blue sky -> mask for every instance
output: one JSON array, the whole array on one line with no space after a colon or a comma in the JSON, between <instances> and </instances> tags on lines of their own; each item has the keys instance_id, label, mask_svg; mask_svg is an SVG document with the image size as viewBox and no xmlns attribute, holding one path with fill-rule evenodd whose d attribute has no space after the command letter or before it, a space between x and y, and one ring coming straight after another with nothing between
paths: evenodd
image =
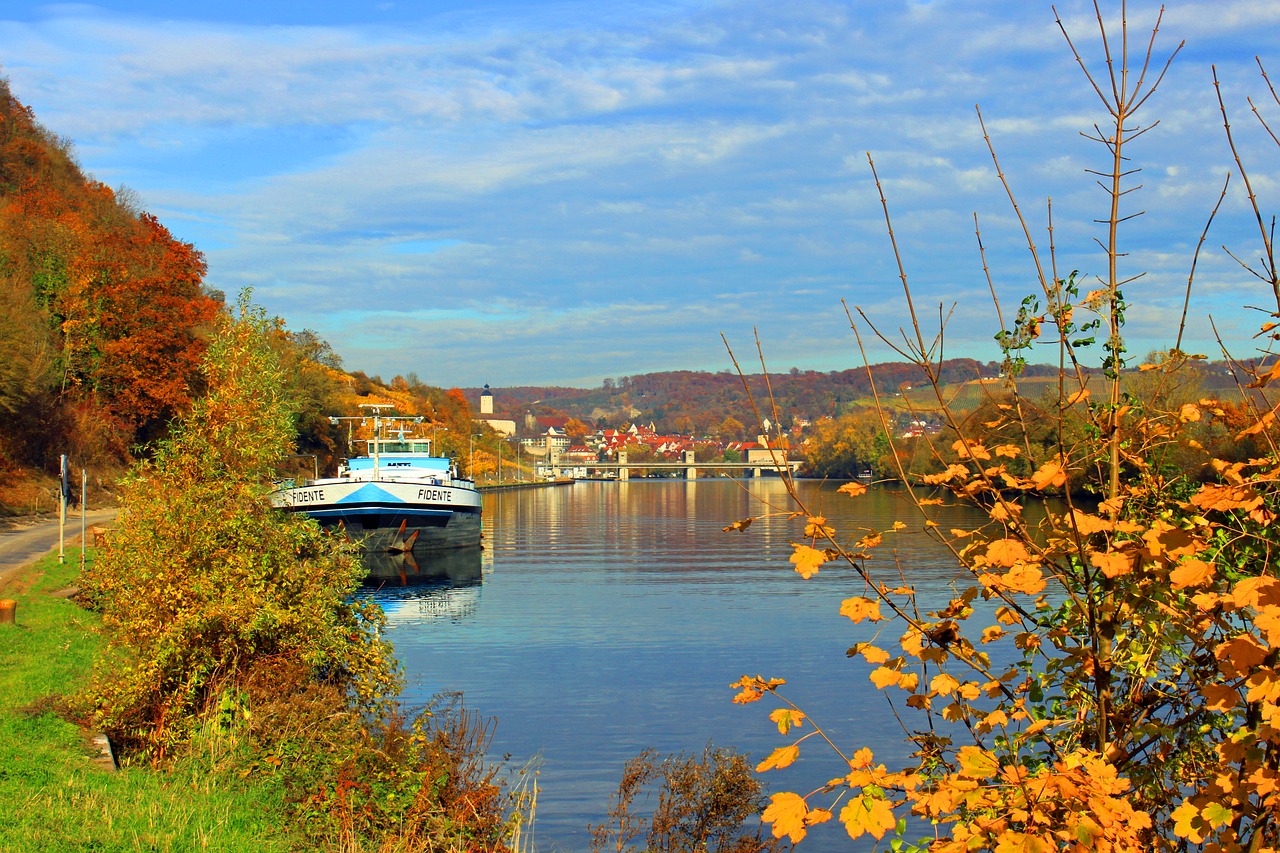
<instances>
[{"instance_id":1,"label":"blue sky","mask_svg":"<svg viewBox=\"0 0 1280 853\"><path fill-rule=\"evenodd\" d=\"M608 2L120 2L48 4L10 0L0 8L0 72L49 129L73 141L84 169L112 187L127 187L176 234L206 252L210 285L232 294L247 286L267 309L330 340L350 368L444 385L582 384L655 370L728 368L721 332L750 361L757 327L771 369L841 369L861 364L840 300L862 307L888 332L909 323L867 156L875 158L918 307L929 317L953 308L946 354L995 360L996 320L974 234L975 212L1006 316L1035 285L1034 269L986 150L974 108L979 105L1022 209L1046 249L1046 200L1051 198L1059 271L1103 272L1105 260L1093 241L1107 201L1085 170L1105 167L1105 152L1079 135L1106 118L1065 44L1048 3L1015 0L908 2ZM1143 186L1127 203L1147 214L1127 225L1125 271L1146 274L1127 288L1131 351L1170 346L1195 245L1230 164L1209 71L1215 64L1256 192L1280 210L1279 151L1249 114L1246 96L1269 108L1255 55L1280 78L1280 4L1267 0L1170 3L1156 45L1159 59L1188 42L1144 115L1161 123L1130 149ZM1260 239L1236 182L1200 258L1185 349L1217 355L1208 316L1244 356L1261 318L1239 306L1268 304L1268 295L1221 250L1256 258ZM1092 68L1102 63L1091 4L1065 0L1056 7ZM1131 1L1128 21L1140 50L1159 6ZM873 362L896 356L868 339ZM1117 31L1119 3L1102 3Z\"/></svg>"}]
</instances>

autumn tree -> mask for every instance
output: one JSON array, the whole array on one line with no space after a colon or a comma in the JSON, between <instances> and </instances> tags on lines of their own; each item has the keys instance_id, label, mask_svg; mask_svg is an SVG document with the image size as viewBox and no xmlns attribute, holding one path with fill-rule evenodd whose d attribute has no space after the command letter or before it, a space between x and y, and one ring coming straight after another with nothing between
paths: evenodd
<instances>
[{"instance_id":1,"label":"autumn tree","mask_svg":"<svg viewBox=\"0 0 1280 853\"><path fill-rule=\"evenodd\" d=\"M1196 356L1181 351L1181 330L1161 357L1140 365L1153 379L1142 399L1124 393L1126 295L1121 200L1135 188L1132 142L1155 126L1142 113L1171 59L1155 60L1159 17L1144 52L1132 53L1124 5L1116 32L1097 14L1106 67L1091 65L1061 28L1109 118L1089 133L1104 151L1103 271L1087 287L1078 275L1058 276L1014 204L1040 288L999 331L1009 389L984 428L1002 433L992 444L949 408L936 358L944 336L913 323L906 342L881 336L922 370L950 432L930 450L946 468L920 477L903 465L900 476L915 483L913 513L886 530L844 535L792 494L804 523L790 561L804 579L837 561L860 577L862 587L840 604L844 617L877 626L876 638L849 650L871 666L870 682L893 696L916 751L905 767L889 768L866 746L835 744L819 724L786 699L783 679L747 675L735 684L738 702L775 701L771 718L785 740L758 769L787 767L809 746L823 742L843 759L848 772L803 792L777 792L763 815L776 836L798 841L836 815L850 837L891 838L894 849L935 851L1150 850L1262 851L1280 848L1280 629L1280 588L1271 526L1280 510L1275 384L1280 378L1280 359L1270 349L1261 364L1236 363L1247 381L1232 405L1207 396L1186 401L1174 390L1193 376ZM954 597L941 608L925 609L902 574L878 558L884 547L909 531L931 536L953 556L958 573ZM1019 391L1019 372L1029 348L1054 345L1061 359L1056 393L1034 408ZM1273 345L1280 316L1280 285L1266 217L1250 193L1262 239L1262 263L1247 270L1271 290L1259 338ZM1210 457L1195 436L1204 422L1233 423L1238 439L1257 439L1260 455L1235 461ZM988 520L974 529L943 528L937 508L945 499L969 503ZM1034 464L1016 468L1042 421L1049 422L1047 452ZM1050 492L1064 501L1033 515L1025 510ZM1082 368L1091 347L1100 349L1100 375ZM1162 465L1172 447L1196 464ZM918 318L906 269L900 266L906 302ZM839 491L857 501L867 487L850 482ZM906 838L922 829L933 835L915 845ZM1093 499L1078 499L1081 485L1097 490ZM1219 101L1233 152L1228 109Z\"/></svg>"},{"instance_id":2,"label":"autumn tree","mask_svg":"<svg viewBox=\"0 0 1280 853\"><path fill-rule=\"evenodd\" d=\"M388 647L377 637L377 610L349 598L364 572L355 554L304 516L283 514L271 507L266 496L275 462L292 450L291 414L279 362L269 343L271 328L262 312L242 300L239 318L225 317L202 368L209 390L152 459L139 465L126 483L122 502L127 508L106 550L81 579L84 598L101 611L111 635L111 651L98 668L88 694L95 720L120 746L157 764L170 759L227 690L238 690L259 671L302 667L316 678L332 679L369 701L380 699L396 684Z\"/></svg>"}]
</instances>

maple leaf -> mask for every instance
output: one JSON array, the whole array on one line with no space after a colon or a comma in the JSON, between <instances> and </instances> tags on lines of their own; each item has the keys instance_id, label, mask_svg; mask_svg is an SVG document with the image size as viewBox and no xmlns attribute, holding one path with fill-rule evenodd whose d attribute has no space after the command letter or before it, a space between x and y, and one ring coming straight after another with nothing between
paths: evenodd
<instances>
[{"instance_id":1,"label":"maple leaf","mask_svg":"<svg viewBox=\"0 0 1280 853\"><path fill-rule=\"evenodd\" d=\"M957 440L953 443L952 448L961 459L970 458L983 461L991 460L991 455L981 443L961 440Z\"/></svg>"},{"instance_id":2,"label":"maple leaf","mask_svg":"<svg viewBox=\"0 0 1280 853\"><path fill-rule=\"evenodd\" d=\"M1233 687L1221 684L1207 684L1200 688L1201 695L1206 699L1208 709L1218 711L1229 711L1239 703L1240 697L1239 692Z\"/></svg>"},{"instance_id":3,"label":"maple leaf","mask_svg":"<svg viewBox=\"0 0 1280 853\"><path fill-rule=\"evenodd\" d=\"M1265 373L1259 371L1256 375L1255 381L1246 386L1252 388L1261 388L1265 387L1271 382L1280 377L1280 359L1270 364L1270 369Z\"/></svg>"},{"instance_id":4,"label":"maple leaf","mask_svg":"<svg viewBox=\"0 0 1280 853\"><path fill-rule=\"evenodd\" d=\"M1089 554L1091 564L1100 569L1107 578L1115 578L1132 573L1134 566L1134 555L1126 552L1108 551L1106 552L1093 552Z\"/></svg>"},{"instance_id":5,"label":"maple leaf","mask_svg":"<svg viewBox=\"0 0 1280 853\"><path fill-rule=\"evenodd\" d=\"M735 531L744 532L753 522L755 518L749 517L748 518L737 521L721 529L724 532L730 532Z\"/></svg>"},{"instance_id":6,"label":"maple leaf","mask_svg":"<svg viewBox=\"0 0 1280 853\"><path fill-rule=\"evenodd\" d=\"M1268 651L1250 636L1237 636L1218 646L1215 653L1225 674L1241 674L1259 665L1266 659Z\"/></svg>"},{"instance_id":7,"label":"maple leaf","mask_svg":"<svg viewBox=\"0 0 1280 853\"><path fill-rule=\"evenodd\" d=\"M943 673L933 678L930 683L930 691L940 696L945 696L957 690L960 685L959 681L949 674Z\"/></svg>"},{"instance_id":8,"label":"maple leaf","mask_svg":"<svg viewBox=\"0 0 1280 853\"><path fill-rule=\"evenodd\" d=\"M834 535L834 528L827 526L825 517L819 516L813 516L808 518L805 530L805 536L812 538L827 537Z\"/></svg>"},{"instance_id":9,"label":"maple leaf","mask_svg":"<svg viewBox=\"0 0 1280 853\"><path fill-rule=\"evenodd\" d=\"M1196 558L1189 558L1180 563L1178 567L1170 572L1170 582L1175 589L1181 589L1189 587L1203 585L1211 581L1215 575L1215 568L1213 564Z\"/></svg>"},{"instance_id":10,"label":"maple leaf","mask_svg":"<svg viewBox=\"0 0 1280 853\"><path fill-rule=\"evenodd\" d=\"M1046 462L1033 474L1031 479L1036 489L1041 490L1051 487L1061 486L1065 484L1067 478L1066 473L1057 462Z\"/></svg>"},{"instance_id":11,"label":"maple leaf","mask_svg":"<svg viewBox=\"0 0 1280 853\"><path fill-rule=\"evenodd\" d=\"M1011 567L1021 562L1027 562L1033 559L1024 544L1020 540L1006 538L989 543L986 550L986 560L988 565Z\"/></svg>"},{"instance_id":12,"label":"maple leaf","mask_svg":"<svg viewBox=\"0 0 1280 853\"><path fill-rule=\"evenodd\" d=\"M780 734L786 735L792 727L797 727L801 726L807 715L800 711L788 708L778 708L771 712L770 716L770 720L775 723L778 727Z\"/></svg>"},{"instance_id":13,"label":"maple leaf","mask_svg":"<svg viewBox=\"0 0 1280 853\"><path fill-rule=\"evenodd\" d=\"M846 616L856 623L865 619L869 621L880 621L885 618L880 612L880 602L866 597L854 597L843 601L840 610L840 614Z\"/></svg>"},{"instance_id":14,"label":"maple leaf","mask_svg":"<svg viewBox=\"0 0 1280 853\"><path fill-rule=\"evenodd\" d=\"M795 565L795 571L807 580L819 571L819 567L830 559L825 551L813 548L807 545L792 543L794 551L789 561Z\"/></svg>"},{"instance_id":15,"label":"maple leaf","mask_svg":"<svg viewBox=\"0 0 1280 853\"><path fill-rule=\"evenodd\" d=\"M856 839L865 834L869 834L878 840L897 825L891 806L885 798L864 793L852 799L841 811L840 819L851 839Z\"/></svg>"},{"instance_id":16,"label":"maple leaf","mask_svg":"<svg viewBox=\"0 0 1280 853\"><path fill-rule=\"evenodd\" d=\"M1095 533L1109 531L1114 529L1113 523L1098 516L1086 513L1073 509L1070 516L1071 524L1080 535L1087 536Z\"/></svg>"},{"instance_id":17,"label":"maple leaf","mask_svg":"<svg viewBox=\"0 0 1280 853\"><path fill-rule=\"evenodd\" d=\"M1016 458L1022 453L1021 449L1015 445L1009 444L1002 444L996 446L993 450L996 455L1007 458Z\"/></svg>"},{"instance_id":18,"label":"maple leaf","mask_svg":"<svg viewBox=\"0 0 1280 853\"><path fill-rule=\"evenodd\" d=\"M756 768L756 772L764 772L774 768L781 769L789 766L799 757L799 747L796 743L786 746L777 748L763 761Z\"/></svg>"},{"instance_id":19,"label":"maple leaf","mask_svg":"<svg viewBox=\"0 0 1280 853\"><path fill-rule=\"evenodd\" d=\"M763 822L772 824L771 831L775 838L788 837L793 844L798 843L807 836L806 819L809 810L805 799L794 793L784 792L770 796L770 804L760 817Z\"/></svg>"},{"instance_id":20,"label":"maple leaf","mask_svg":"<svg viewBox=\"0 0 1280 853\"><path fill-rule=\"evenodd\" d=\"M1267 429L1276 422L1276 415L1275 411L1267 411L1259 421L1252 426L1240 432L1235 438L1239 440L1247 436L1259 434Z\"/></svg>"},{"instance_id":21,"label":"maple leaf","mask_svg":"<svg viewBox=\"0 0 1280 853\"><path fill-rule=\"evenodd\" d=\"M996 775L999 770L999 763L995 756L988 751L975 746L966 746L959 749L956 756L960 766L960 775L974 779L985 779Z\"/></svg>"},{"instance_id":22,"label":"maple leaf","mask_svg":"<svg viewBox=\"0 0 1280 853\"><path fill-rule=\"evenodd\" d=\"M1071 406L1075 405L1088 399L1091 394L1090 390L1086 388L1082 388L1071 395L1066 401L1066 405Z\"/></svg>"},{"instance_id":23,"label":"maple leaf","mask_svg":"<svg viewBox=\"0 0 1280 853\"><path fill-rule=\"evenodd\" d=\"M847 654L850 657L861 654L868 663L875 664L881 664L888 660L890 656L889 653L870 643L862 642L849 649Z\"/></svg>"},{"instance_id":24,"label":"maple leaf","mask_svg":"<svg viewBox=\"0 0 1280 853\"><path fill-rule=\"evenodd\" d=\"M1042 571L1035 565L1023 564L1014 567L1000 579L1008 590L1029 595L1036 595L1045 589L1046 584Z\"/></svg>"},{"instance_id":25,"label":"maple leaf","mask_svg":"<svg viewBox=\"0 0 1280 853\"><path fill-rule=\"evenodd\" d=\"M857 497L867 492L867 486L863 484L854 482L850 482L843 485L837 489L837 493L845 494L851 497Z\"/></svg>"},{"instance_id":26,"label":"maple leaf","mask_svg":"<svg viewBox=\"0 0 1280 853\"><path fill-rule=\"evenodd\" d=\"M881 666L872 672L869 677L878 689L884 689L885 687L899 683L900 675L897 671L886 666Z\"/></svg>"},{"instance_id":27,"label":"maple leaf","mask_svg":"<svg viewBox=\"0 0 1280 853\"><path fill-rule=\"evenodd\" d=\"M1262 504L1263 498L1251 487L1240 485L1219 485L1211 484L1205 486L1191 498L1191 504L1205 511L1229 511L1234 509L1253 510Z\"/></svg>"},{"instance_id":28,"label":"maple leaf","mask_svg":"<svg viewBox=\"0 0 1280 853\"><path fill-rule=\"evenodd\" d=\"M770 679L766 680L759 676L745 676L731 684L730 688L740 688L740 692L732 699L733 703L746 704L759 700L767 692L772 692L778 687L786 683L784 679Z\"/></svg>"},{"instance_id":29,"label":"maple leaf","mask_svg":"<svg viewBox=\"0 0 1280 853\"><path fill-rule=\"evenodd\" d=\"M1187 839L1194 844L1200 844L1204 839L1202 832L1203 822L1200 818L1200 810L1191 800L1186 800L1173 811L1171 815L1174 820L1174 834Z\"/></svg>"},{"instance_id":30,"label":"maple leaf","mask_svg":"<svg viewBox=\"0 0 1280 853\"><path fill-rule=\"evenodd\" d=\"M1258 608L1274 606L1280 603L1280 581L1271 577L1262 576L1242 579L1236 583L1232 589L1232 595L1237 607L1251 607Z\"/></svg>"}]
</instances>

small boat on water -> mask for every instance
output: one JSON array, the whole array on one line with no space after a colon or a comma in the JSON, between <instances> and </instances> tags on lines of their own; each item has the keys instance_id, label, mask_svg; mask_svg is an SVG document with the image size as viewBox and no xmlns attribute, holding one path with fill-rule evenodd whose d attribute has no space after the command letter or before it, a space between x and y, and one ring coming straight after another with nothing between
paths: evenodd
<instances>
[{"instance_id":1,"label":"small boat on water","mask_svg":"<svg viewBox=\"0 0 1280 853\"><path fill-rule=\"evenodd\" d=\"M482 498L473 480L460 476L451 459L432 455L429 439L406 438L404 429L392 438L381 437L381 424L375 423L374 438L367 440L368 456L350 458L340 466L336 477L284 482L271 496L272 504L288 511L305 513L325 526L343 526L349 535L361 541L368 552L403 552L479 546L481 539Z\"/></svg>"}]
</instances>

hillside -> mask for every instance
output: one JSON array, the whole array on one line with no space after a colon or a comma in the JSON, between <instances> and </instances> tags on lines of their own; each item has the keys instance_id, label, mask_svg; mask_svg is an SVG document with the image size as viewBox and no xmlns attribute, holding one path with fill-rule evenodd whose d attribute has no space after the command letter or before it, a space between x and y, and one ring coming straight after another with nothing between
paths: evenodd
<instances>
[{"instance_id":1,"label":"hillside","mask_svg":"<svg viewBox=\"0 0 1280 853\"><path fill-rule=\"evenodd\" d=\"M572 417L594 425L615 427L633 422L652 424L660 432L700 435L713 434L728 416L747 424L756 420L742 378L730 372L669 371L608 379L595 388L523 386L492 388L497 413L515 420L521 429L526 415ZM764 417L770 418L770 388L784 427L852 412L873 405L871 381L892 408L926 414L938 408L931 391L924 388L923 376L914 365L898 362L872 365L870 369L852 369L828 372L792 370L782 373L747 375L746 385ZM947 398L962 410L972 409L1003 389L999 363L957 358L944 363L942 372ZM1056 383L1056 366L1029 364L1018 381L1022 394L1034 397ZM1220 393L1235 387L1228 365L1220 361L1200 367L1201 385L1207 393ZM464 389L469 403L477 408L481 389ZM1136 383L1142 374L1137 369L1127 372Z\"/></svg>"},{"instance_id":2,"label":"hillside","mask_svg":"<svg viewBox=\"0 0 1280 853\"><path fill-rule=\"evenodd\" d=\"M210 330L226 308L223 295L205 286L206 260L195 247L174 238L157 218L139 208L128 193L120 194L81 171L69 143L42 126L0 78L0 516L36 513L54 508L53 489L61 455L67 454L74 469L88 468L92 503L109 502L114 479L165 435L170 421L204 393L200 367ZM278 319L273 344L289 375L299 430L299 457L307 465L331 469L337 456L346 454L347 427L332 424L329 418L359 414L361 403L390 403L458 435L471 434L470 414L461 392L451 393L397 377L387 388L359 374L345 374L339 356L311 331L292 332Z\"/></svg>"}]
</instances>

